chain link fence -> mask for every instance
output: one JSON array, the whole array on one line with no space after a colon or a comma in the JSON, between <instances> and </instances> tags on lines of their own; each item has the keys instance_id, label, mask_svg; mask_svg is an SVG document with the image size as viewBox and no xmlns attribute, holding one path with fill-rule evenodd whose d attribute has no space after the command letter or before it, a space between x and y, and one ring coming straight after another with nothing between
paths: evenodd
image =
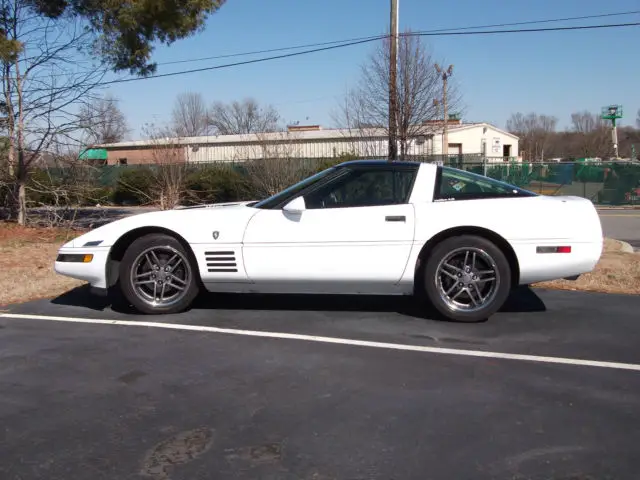
<instances>
[{"instance_id":1,"label":"chain link fence","mask_svg":"<svg viewBox=\"0 0 640 480\"><path fill-rule=\"evenodd\" d=\"M573 195L586 198L599 205L640 205L640 163L622 162L577 162L521 163L512 158L486 157L475 155L433 155L407 158L406 160L434 163L462 169L493 178L545 195ZM168 165L103 165L88 167L83 176L83 182L90 183L100 191L104 203L123 204L118 198L128 198L127 203L135 203L135 196L122 195L127 183L135 177L148 178ZM181 166L184 171L184 178L196 183L204 176L211 183L211 177L232 178L235 182L250 175L247 162L236 161L231 162L192 163ZM287 159L289 165L296 163L300 178L345 160L356 160L356 157L344 158L306 159ZM47 169L47 174L56 184L72 182L68 168ZM233 195L225 194L225 201L234 200ZM214 195L209 200L214 202L218 198ZM269 158L258 162L272 162ZM216 184L216 188L223 188L223 185Z\"/></svg>"},{"instance_id":2,"label":"chain link fence","mask_svg":"<svg viewBox=\"0 0 640 480\"><path fill-rule=\"evenodd\" d=\"M570 195L586 198L598 205L622 206L627 205L640 205L640 163L620 162L605 162L596 164L583 162L537 163L523 163L509 162L502 164L484 163L467 163L455 166L518 186L540 194L556 196L561 195Z\"/></svg>"}]
</instances>

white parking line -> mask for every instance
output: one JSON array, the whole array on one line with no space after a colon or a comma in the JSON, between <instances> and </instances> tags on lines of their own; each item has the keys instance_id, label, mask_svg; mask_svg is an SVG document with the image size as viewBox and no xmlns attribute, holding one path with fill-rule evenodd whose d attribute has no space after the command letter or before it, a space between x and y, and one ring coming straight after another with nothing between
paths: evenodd
<instances>
[{"instance_id":1,"label":"white parking line","mask_svg":"<svg viewBox=\"0 0 640 480\"><path fill-rule=\"evenodd\" d=\"M351 339L276 332L245 330L193 325L138 321L114 320L24 314L1 313L0 318L21 319L61 322L126 326L160 328L174 330L192 331L268 338L298 340L303 341L405 351L449 355L511 360L531 362L605 368L623 370L640 371L640 364L624 363L557 357L518 354L497 352L433 347Z\"/></svg>"}]
</instances>

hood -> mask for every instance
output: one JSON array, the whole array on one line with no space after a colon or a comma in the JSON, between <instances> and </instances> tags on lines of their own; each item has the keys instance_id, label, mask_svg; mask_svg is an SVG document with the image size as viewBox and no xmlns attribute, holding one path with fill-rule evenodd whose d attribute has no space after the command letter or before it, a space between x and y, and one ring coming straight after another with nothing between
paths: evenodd
<instances>
[{"instance_id":1,"label":"hood","mask_svg":"<svg viewBox=\"0 0 640 480\"><path fill-rule=\"evenodd\" d=\"M112 246L122 235L131 230L144 227L157 227L176 232L189 242L201 243L209 241L210 233L208 228L221 228L225 233L225 240L230 241L238 241L237 237L243 232L247 222L258 211L247 207L251 201L231 202L148 212L135 214L109 222L84 234L65 244L66 248L89 246L101 248ZM86 245L94 242L100 242L96 245ZM215 215L209 210L215 209ZM207 228L202 227L207 224Z\"/></svg>"},{"instance_id":2,"label":"hood","mask_svg":"<svg viewBox=\"0 0 640 480\"><path fill-rule=\"evenodd\" d=\"M258 202L257 200L252 200L250 201L232 202L218 203L188 206L177 207L175 210L187 210L209 208L216 208L238 206L249 206Z\"/></svg>"}]
</instances>

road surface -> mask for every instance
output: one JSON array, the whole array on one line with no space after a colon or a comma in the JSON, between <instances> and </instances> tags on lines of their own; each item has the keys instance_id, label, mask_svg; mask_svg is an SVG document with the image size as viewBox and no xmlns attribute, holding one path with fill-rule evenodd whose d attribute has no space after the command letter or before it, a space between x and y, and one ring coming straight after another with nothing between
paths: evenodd
<instances>
[{"instance_id":1,"label":"road surface","mask_svg":"<svg viewBox=\"0 0 640 480\"><path fill-rule=\"evenodd\" d=\"M3 436L0 458L0 478L8 480L55 479L181 480L218 479L398 479L597 480L637 478L637 458L640 439L640 297L561 292L521 290L500 313L485 323L465 325L432 320L429 312L404 299L310 297L203 297L192 311L167 317L140 316L114 311L81 288L58 299L11 306L0 319L0 420Z\"/></svg>"}]
</instances>

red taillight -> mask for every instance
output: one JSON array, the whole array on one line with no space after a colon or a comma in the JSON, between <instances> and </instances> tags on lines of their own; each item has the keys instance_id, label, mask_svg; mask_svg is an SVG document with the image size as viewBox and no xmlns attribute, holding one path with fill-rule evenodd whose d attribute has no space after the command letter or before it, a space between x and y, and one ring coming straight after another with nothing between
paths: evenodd
<instances>
[{"instance_id":1,"label":"red taillight","mask_svg":"<svg viewBox=\"0 0 640 480\"><path fill-rule=\"evenodd\" d=\"M538 246L536 250L538 254L539 253L571 253L572 250L571 246Z\"/></svg>"}]
</instances>

